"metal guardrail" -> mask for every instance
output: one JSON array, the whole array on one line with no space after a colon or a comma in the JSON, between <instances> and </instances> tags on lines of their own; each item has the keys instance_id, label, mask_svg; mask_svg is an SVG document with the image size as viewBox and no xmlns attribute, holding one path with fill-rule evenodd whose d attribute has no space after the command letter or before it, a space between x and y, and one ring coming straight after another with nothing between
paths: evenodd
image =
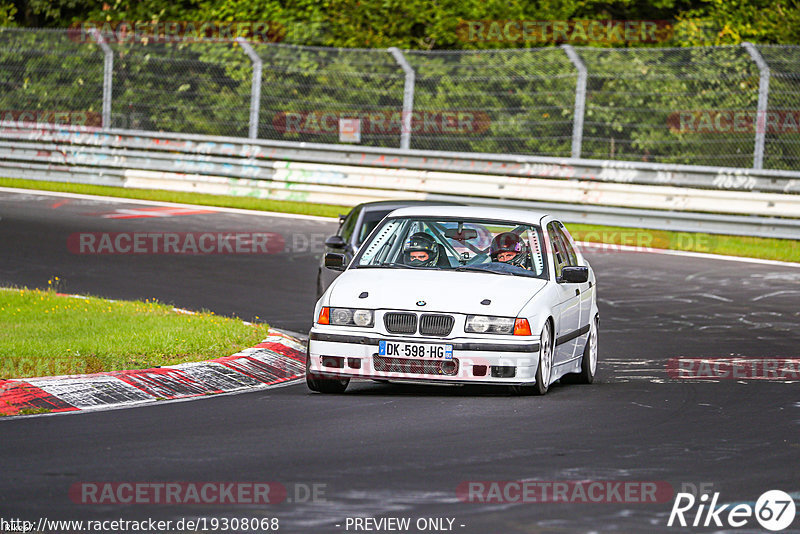
<instances>
[{"instance_id":1,"label":"metal guardrail","mask_svg":"<svg viewBox=\"0 0 800 534\"><path fill-rule=\"evenodd\" d=\"M569 221L619 226L800 239L800 172L706 167L509 155L438 152L295 143L120 130L105 131L71 126L0 123L0 175L48 180L255 196L350 205L361 201L388 198L420 198L456 200L477 204L518 206L548 210Z\"/></svg>"},{"instance_id":2,"label":"metal guardrail","mask_svg":"<svg viewBox=\"0 0 800 534\"><path fill-rule=\"evenodd\" d=\"M224 156L252 162L277 159L288 161L360 165L384 168L401 168L528 177L536 176L651 185L668 185L697 188L785 193L800 193L800 171L739 169L734 168L571 158L561 158L504 154L484 154L413 150L290 142L128 130L101 130L97 128L33 124L21 128L19 123L0 120L0 139L9 141L50 143L62 150L69 146L76 146L131 150L136 149L154 153L188 154L192 161L199 161L198 156Z\"/></svg>"}]
</instances>

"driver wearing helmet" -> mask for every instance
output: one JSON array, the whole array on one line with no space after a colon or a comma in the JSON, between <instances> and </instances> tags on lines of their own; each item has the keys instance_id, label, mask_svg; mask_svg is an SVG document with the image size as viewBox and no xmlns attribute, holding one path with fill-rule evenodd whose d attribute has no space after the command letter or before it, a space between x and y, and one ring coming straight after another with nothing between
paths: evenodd
<instances>
[{"instance_id":1,"label":"driver wearing helmet","mask_svg":"<svg viewBox=\"0 0 800 534\"><path fill-rule=\"evenodd\" d=\"M410 237L404 246L403 255L403 260L406 265L417 267L428 267L436 265L438 257L438 248L433 237L425 232L417 232Z\"/></svg>"},{"instance_id":2,"label":"driver wearing helmet","mask_svg":"<svg viewBox=\"0 0 800 534\"><path fill-rule=\"evenodd\" d=\"M491 243L490 254L492 262L499 262L506 263L527 269L527 247L522 238L512 232L506 232L496 235Z\"/></svg>"}]
</instances>

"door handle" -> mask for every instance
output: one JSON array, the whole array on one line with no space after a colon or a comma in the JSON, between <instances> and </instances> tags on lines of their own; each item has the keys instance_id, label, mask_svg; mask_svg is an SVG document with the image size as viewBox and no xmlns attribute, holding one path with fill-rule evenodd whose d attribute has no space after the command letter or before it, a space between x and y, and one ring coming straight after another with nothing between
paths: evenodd
<instances>
[{"instance_id":1,"label":"door handle","mask_svg":"<svg viewBox=\"0 0 800 534\"><path fill-rule=\"evenodd\" d=\"M580 289L578 288L576 288L575 292L576 296L579 296L580 294Z\"/></svg>"}]
</instances>

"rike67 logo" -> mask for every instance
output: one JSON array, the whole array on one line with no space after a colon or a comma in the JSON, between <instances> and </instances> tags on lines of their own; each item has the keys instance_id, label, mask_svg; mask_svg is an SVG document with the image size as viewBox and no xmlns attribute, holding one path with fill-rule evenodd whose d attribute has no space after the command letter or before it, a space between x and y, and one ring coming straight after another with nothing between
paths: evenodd
<instances>
[{"instance_id":1,"label":"rike67 logo","mask_svg":"<svg viewBox=\"0 0 800 534\"><path fill-rule=\"evenodd\" d=\"M763 529L777 532L787 528L795 521L796 507L792 496L781 490L770 490L762 494L755 503L731 503L719 504L720 492L715 492L711 498L706 492L697 498L692 493L677 493L668 521L667 526L696 527L728 527L739 528L751 524L754 518Z\"/></svg>"}]
</instances>

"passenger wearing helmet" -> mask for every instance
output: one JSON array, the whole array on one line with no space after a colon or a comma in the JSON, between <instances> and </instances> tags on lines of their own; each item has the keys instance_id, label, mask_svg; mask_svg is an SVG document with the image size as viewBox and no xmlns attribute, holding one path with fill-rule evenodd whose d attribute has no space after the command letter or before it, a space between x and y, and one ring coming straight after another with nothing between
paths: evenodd
<instances>
[{"instance_id":1,"label":"passenger wearing helmet","mask_svg":"<svg viewBox=\"0 0 800 534\"><path fill-rule=\"evenodd\" d=\"M499 262L506 263L527 269L527 247L522 238L512 232L506 232L496 235L491 243L490 254L492 262Z\"/></svg>"},{"instance_id":2,"label":"passenger wearing helmet","mask_svg":"<svg viewBox=\"0 0 800 534\"><path fill-rule=\"evenodd\" d=\"M403 260L405 264L415 267L428 267L436 265L438 257L438 248L433 237L425 232L417 232L409 238L404 247L403 256Z\"/></svg>"}]
</instances>

